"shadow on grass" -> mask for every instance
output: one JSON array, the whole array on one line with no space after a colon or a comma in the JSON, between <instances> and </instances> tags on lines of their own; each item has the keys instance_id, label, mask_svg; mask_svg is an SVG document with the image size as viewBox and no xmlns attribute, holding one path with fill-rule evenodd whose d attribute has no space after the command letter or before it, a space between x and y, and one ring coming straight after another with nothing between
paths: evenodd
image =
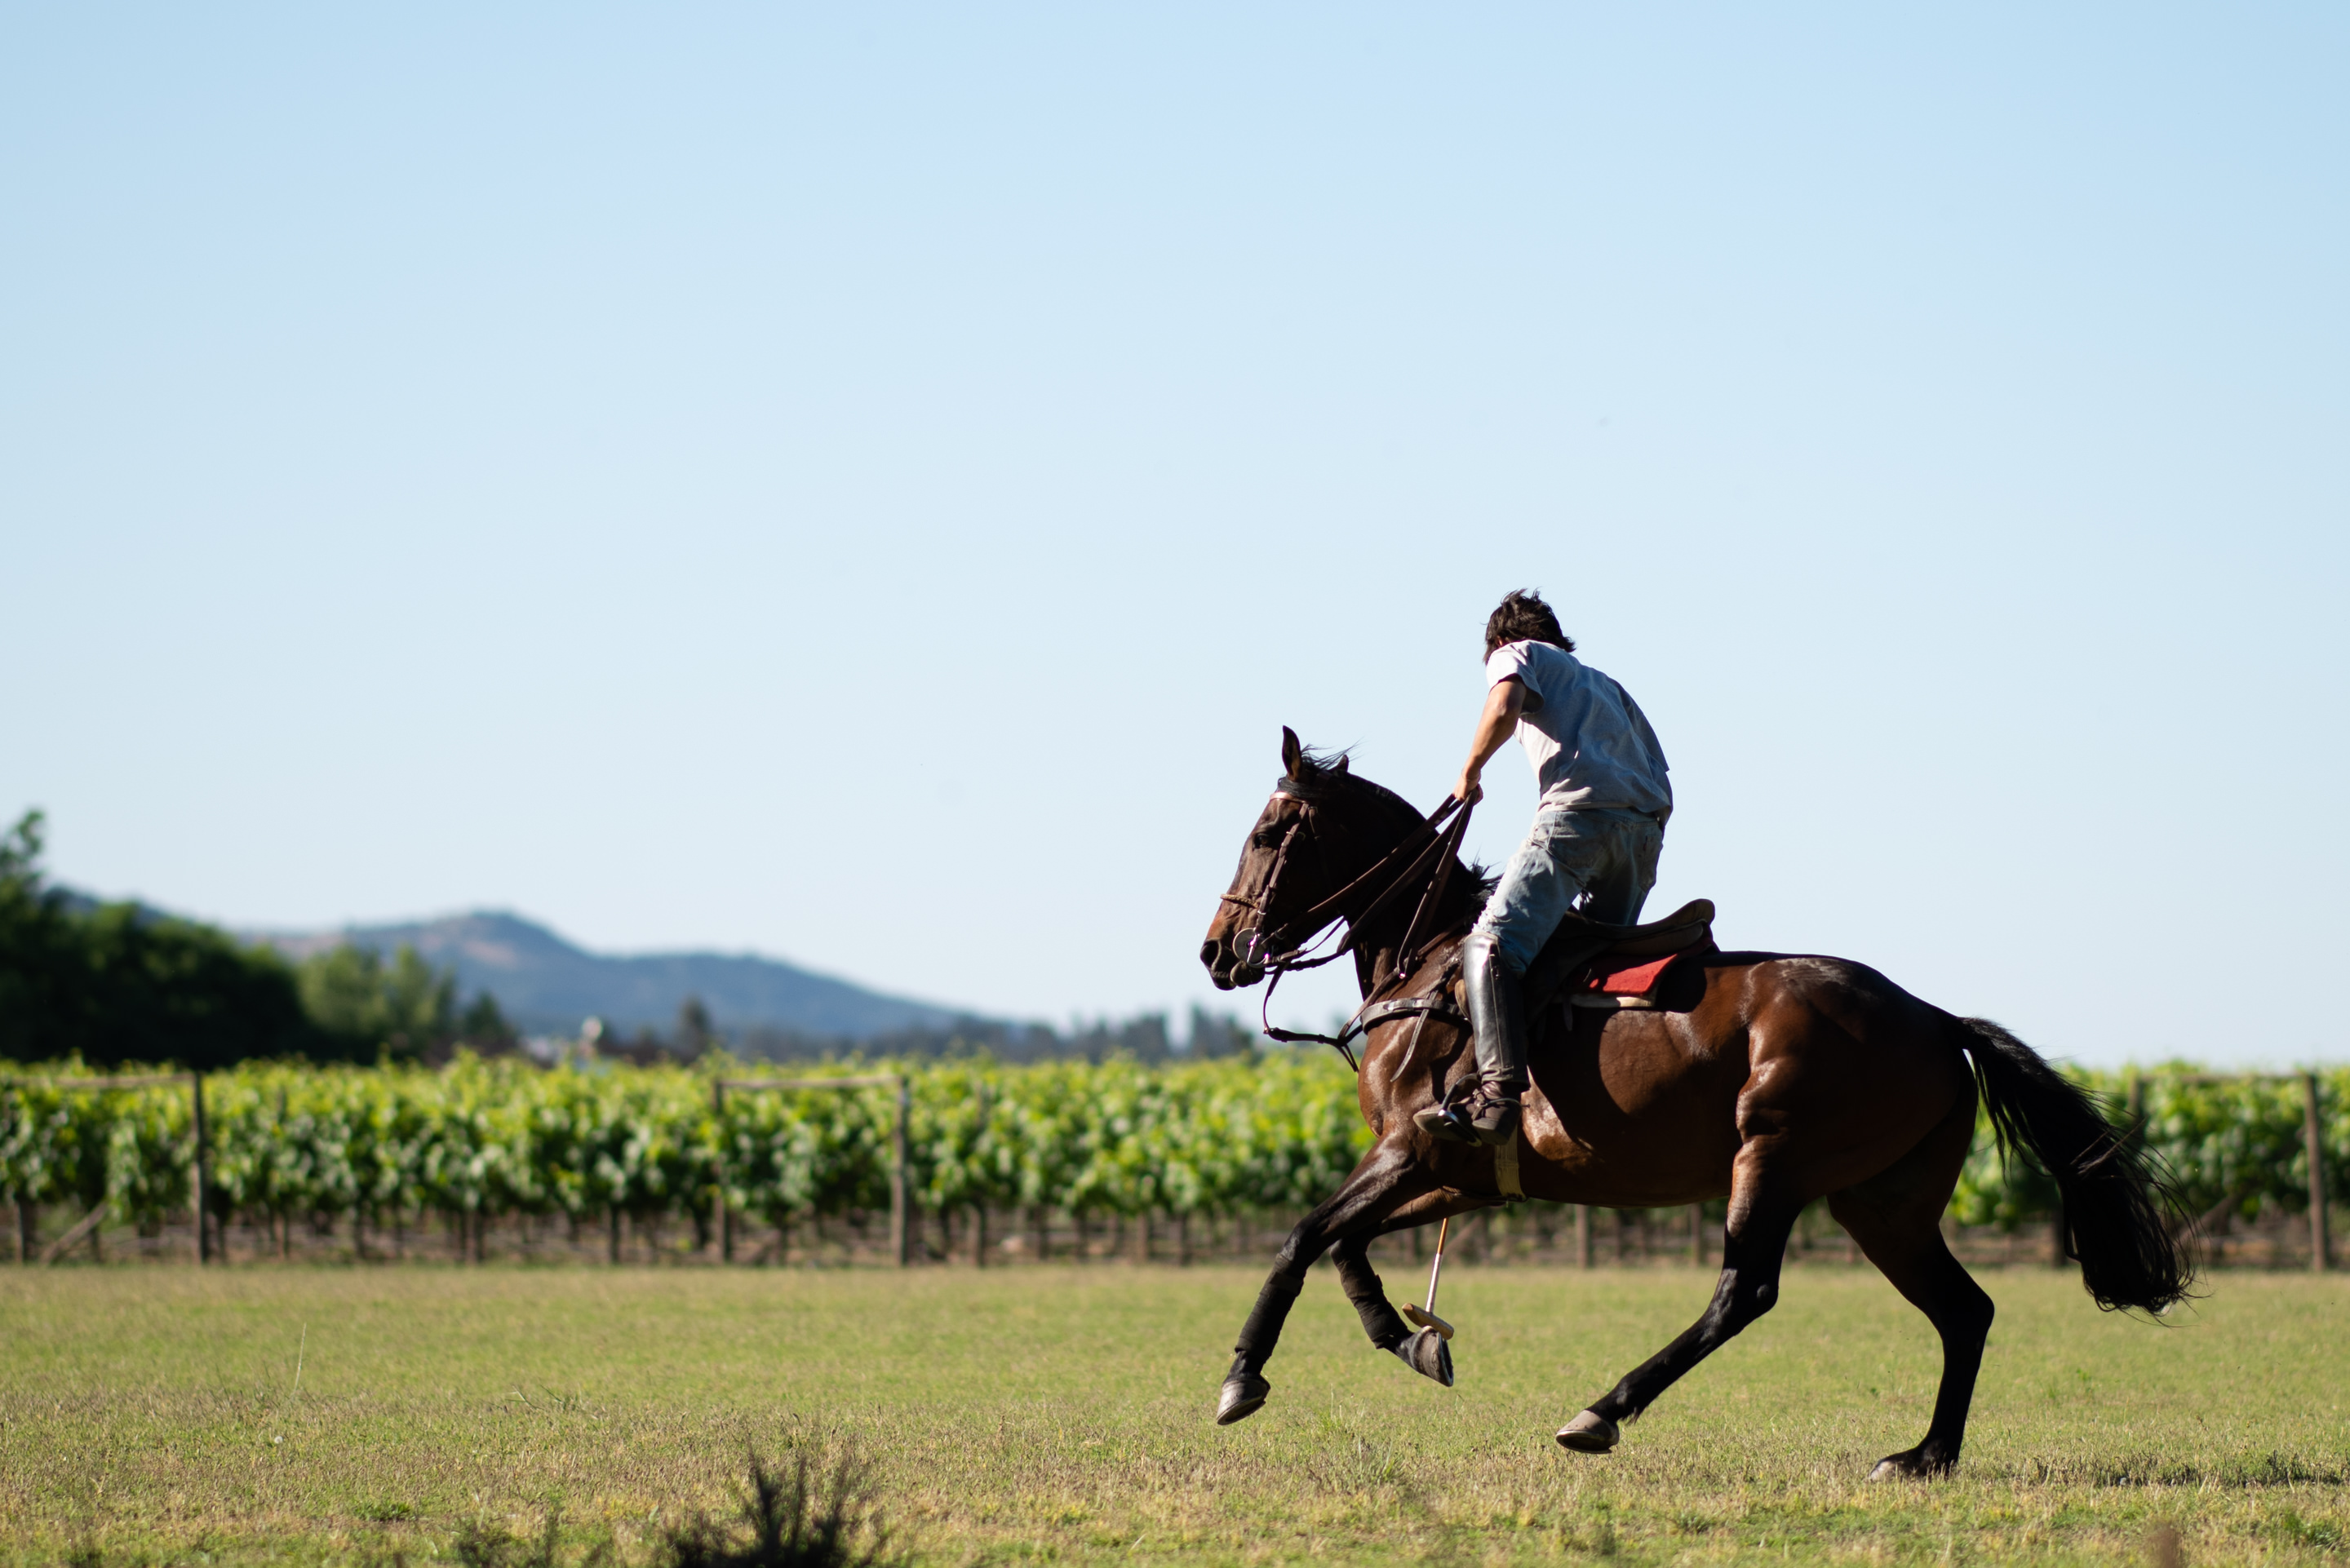
<instances>
[{"instance_id":1,"label":"shadow on grass","mask_svg":"<svg viewBox=\"0 0 2350 1568\"><path fill-rule=\"evenodd\" d=\"M722 1521L702 1514L666 1532L651 1552L647 1568L890 1568L899 1561L877 1507L868 1471L854 1451L847 1451L827 1467L807 1454L795 1455L787 1467L775 1468L754 1450L749 1457L749 1486L733 1518ZM563 1553L560 1507L551 1508L537 1536L525 1538L478 1521L465 1526L452 1548L461 1568L621 1568L609 1539L590 1544L575 1558Z\"/></svg>"},{"instance_id":2,"label":"shadow on grass","mask_svg":"<svg viewBox=\"0 0 2350 1568\"><path fill-rule=\"evenodd\" d=\"M2066 1461L2033 1461L2022 1468L2022 1477L2034 1484L2082 1484L2097 1487L2125 1487L2156 1485L2176 1487L2262 1488L2298 1484L2341 1485L2346 1477L2340 1467L2308 1462L2296 1456L2273 1452L2199 1465L2144 1455Z\"/></svg>"},{"instance_id":3,"label":"shadow on grass","mask_svg":"<svg viewBox=\"0 0 2350 1568\"><path fill-rule=\"evenodd\" d=\"M468 1523L461 1531L451 1549L462 1568L566 1568L559 1549L561 1517L560 1505L551 1506L536 1539L518 1537L500 1528L477 1521ZM579 1559L578 1568L601 1568L612 1559L609 1541L593 1543Z\"/></svg>"}]
</instances>

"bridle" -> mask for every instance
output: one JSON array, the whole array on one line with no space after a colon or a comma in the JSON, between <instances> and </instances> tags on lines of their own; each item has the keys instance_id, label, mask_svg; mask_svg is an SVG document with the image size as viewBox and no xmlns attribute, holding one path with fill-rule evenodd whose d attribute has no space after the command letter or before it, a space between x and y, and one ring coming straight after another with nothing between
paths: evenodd
<instances>
[{"instance_id":1,"label":"bridle","mask_svg":"<svg viewBox=\"0 0 2350 1568\"><path fill-rule=\"evenodd\" d=\"M1432 932L1425 945L1414 948L1424 922L1435 919L1471 815L1471 807L1450 796L1374 865L1290 921L1272 923L1272 909L1297 836L1316 816L1315 800L1336 786L1284 775L1275 782L1274 800L1294 799L1301 808L1284 835L1263 888L1254 898L1227 893L1221 898L1252 911L1259 922L1236 933L1233 941L1243 967L1261 970L1268 979L1261 1006L1261 1024L1266 1036L1284 1044L1308 1042L1331 1044L1360 1070L1348 1042L1393 1012L1451 1011L1441 1000L1417 999L1378 1003L1376 995L1400 979L1407 979L1444 933ZM1423 890L1398 949L1396 968L1336 1036L1280 1029L1269 1023L1270 1000L1281 979L1288 972L1320 967L1347 954L1370 919L1404 890L1416 885ZM1342 921L1348 927L1346 936L1327 953L1308 957L1327 932ZM1376 887L1367 903L1350 912L1348 903Z\"/></svg>"}]
</instances>

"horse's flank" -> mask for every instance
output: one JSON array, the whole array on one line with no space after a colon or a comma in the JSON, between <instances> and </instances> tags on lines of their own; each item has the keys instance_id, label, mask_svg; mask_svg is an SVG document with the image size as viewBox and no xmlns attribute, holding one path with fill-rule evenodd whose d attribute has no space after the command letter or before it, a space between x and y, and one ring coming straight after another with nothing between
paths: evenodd
<instances>
[{"instance_id":1,"label":"horse's flank","mask_svg":"<svg viewBox=\"0 0 2350 1568\"><path fill-rule=\"evenodd\" d=\"M1698 994L1669 1009L1596 1012L1554 1006L1539 1020L1529 1058L1534 1082L1526 1106L1522 1179L1529 1198L1617 1208L1680 1205L1730 1196L1740 1147L1772 1121L1827 1118L1844 1103L1882 1104L1896 1083L1906 1086L1903 1115L1804 1150L1804 1184L1829 1190L1872 1176L1964 1099L1971 1115L1973 1089L1963 1061L1940 1042L1942 1014L1866 967L1837 959L1740 952L1708 954L1683 966ZM1359 1096L1365 1118L1378 1136L1409 1129L1409 1111L1440 1097L1473 1065L1465 1025L1440 1018L1404 1018L1374 1028L1365 1052ZM1492 1153L1420 1139L1442 1185L1467 1197L1498 1198ZM1413 997L1452 984L1448 945L1392 994ZM1797 1061L1774 1044L1800 1033L1810 1046Z\"/></svg>"}]
</instances>

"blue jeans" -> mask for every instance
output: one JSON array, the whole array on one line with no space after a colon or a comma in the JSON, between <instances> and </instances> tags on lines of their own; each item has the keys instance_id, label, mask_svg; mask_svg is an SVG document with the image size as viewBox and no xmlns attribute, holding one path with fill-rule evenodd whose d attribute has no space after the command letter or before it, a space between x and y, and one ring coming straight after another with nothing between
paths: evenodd
<instances>
[{"instance_id":1,"label":"blue jeans","mask_svg":"<svg viewBox=\"0 0 2350 1568\"><path fill-rule=\"evenodd\" d=\"M1662 825L1648 815L1620 809L1544 806L1538 810L1528 836L1508 863L1476 926L1495 938L1503 961L1522 975L1570 910L1596 922L1622 925L1634 923L1655 880L1663 834Z\"/></svg>"}]
</instances>

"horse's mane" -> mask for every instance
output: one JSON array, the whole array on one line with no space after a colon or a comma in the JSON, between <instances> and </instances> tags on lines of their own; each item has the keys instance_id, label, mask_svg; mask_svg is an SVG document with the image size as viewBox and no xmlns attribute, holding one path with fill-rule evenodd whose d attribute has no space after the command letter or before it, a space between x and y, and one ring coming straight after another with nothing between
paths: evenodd
<instances>
[{"instance_id":1,"label":"horse's mane","mask_svg":"<svg viewBox=\"0 0 2350 1568\"><path fill-rule=\"evenodd\" d=\"M1323 751L1305 747L1299 765L1301 783L1310 789L1333 790L1367 795L1388 808L1392 815L1416 822L1426 815L1398 793L1350 771L1351 749Z\"/></svg>"},{"instance_id":2,"label":"horse's mane","mask_svg":"<svg viewBox=\"0 0 2350 1568\"><path fill-rule=\"evenodd\" d=\"M1349 748L1327 751L1302 747L1298 780L1308 788L1364 796L1395 816L1400 826L1409 826L1423 821L1428 815L1398 793L1351 771ZM1479 862L1463 863L1473 888L1471 909L1481 909L1499 879Z\"/></svg>"}]
</instances>

